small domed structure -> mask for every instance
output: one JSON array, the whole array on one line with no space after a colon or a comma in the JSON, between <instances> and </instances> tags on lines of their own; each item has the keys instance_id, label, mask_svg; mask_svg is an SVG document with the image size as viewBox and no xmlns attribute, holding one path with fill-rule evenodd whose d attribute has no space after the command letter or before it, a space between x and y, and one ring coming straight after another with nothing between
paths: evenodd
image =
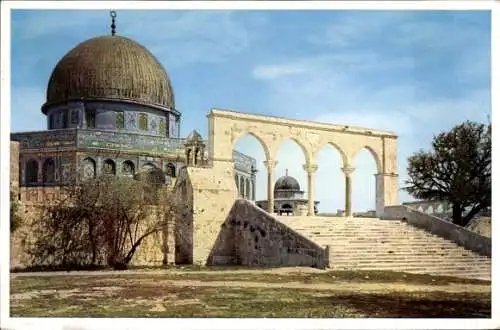
<instances>
[{"instance_id":1,"label":"small domed structure","mask_svg":"<svg viewBox=\"0 0 500 330\"><path fill-rule=\"evenodd\" d=\"M73 100L114 100L127 101L164 108L175 109L174 95L170 79L162 66L150 51L138 43L128 38L114 35L108 35L89 39L79 44L66 54L56 65L51 75L48 85L46 102L42 107L42 111L45 115L49 106Z\"/></svg>"},{"instance_id":2,"label":"small domed structure","mask_svg":"<svg viewBox=\"0 0 500 330\"><path fill-rule=\"evenodd\" d=\"M299 182L293 177L288 175L288 169L285 170L285 175L281 177L275 182L274 189L274 213L281 215L285 214L288 215L303 215L307 214L307 209L308 199L304 197L304 192L301 188ZM268 200L260 200L255 203L260 207L264 209L268 209ZM314 201L314 212L317 213L317 206L320 201Z\"/></svg>"},{"instance_id":3,"label":"small domed structure","mask_svg":"<svg viewBox=\"0 0 500 330\"><path fill-rule=\"evenodd\" d=\"M296 179L295 178L288 175L288 170L286 170L285 176L280 177L276 182L274 187L274 191L276 192L281 190L281 191L285 190L286 191L295 191L299 192L300 190L300 185Z\"/></svg>"}]
</instances>

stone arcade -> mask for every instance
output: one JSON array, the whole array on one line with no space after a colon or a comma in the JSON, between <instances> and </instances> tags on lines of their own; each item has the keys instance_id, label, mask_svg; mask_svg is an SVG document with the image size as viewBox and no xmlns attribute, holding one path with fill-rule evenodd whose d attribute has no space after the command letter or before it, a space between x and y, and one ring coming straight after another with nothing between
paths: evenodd
<instances>
[{"instance_id":1,"label":"stone arcade","mask_svg":"<svg viewBox=\"0 0 500 330\"><path fill-rule=\"evenodd\" d=\"M167 73L157 59L145 48L131 39L116 35L113 23L112 34L86 40L68 52L55 66L47 86L47 98L41 109L47 120L47 131L15 133L11 134L11 188L25 206L36 206L58 198L58 187L70 180L98 176L102 174L132 176L155 169L164 170L166 184L172 184L175 193L182 195L192 213L175 221L189 223L190 232L177 234L190 238L175 242L175 262L206 264L297 264L321 266L324 262L324 250L277 221L272 216L246 200L256 201L255 159L233 150L236 141L245 134L251 134L260 142L265 152L267 173L267 199L263 205L272 214L277 204L287 189L288 176L274 184L277 151L282 141L292 138L301 148L305 157L303 168L307 173L307 197L295 195L305 214L312 217L317 211L314 196L317 153L328 143L336 148L341 155L345 177L345 216L351 217L351 175L354 171L353 160L363 147L372 153L377 166L376 183L376 216L382 217L386 205L398 205L397 136L390 132L347 126L311 122L214 109L208 113L208 139L204 140L195 130L186 139L180 136L181 113L176 107L173 89ZM141 254L160 253L162 243L154 241L145 244L153 248L141 248ZM136 263L162 263L162 257L147 257ZM293 194L304 193L292 182ZM278 212L283 211L284 205L280 202ZM248 250L253 240L256 246ZM301 207L289 205L296 211Z\"/></svg>"}]
</instances>

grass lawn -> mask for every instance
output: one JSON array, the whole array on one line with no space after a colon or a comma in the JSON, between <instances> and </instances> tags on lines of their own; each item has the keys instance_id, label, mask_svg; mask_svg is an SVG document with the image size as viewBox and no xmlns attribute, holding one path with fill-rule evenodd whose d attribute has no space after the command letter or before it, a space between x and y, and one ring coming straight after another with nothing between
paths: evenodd
<instances>
[{"instance_id":1,"label":"grass lawn","mask_svg":"<svg viewBox=\"0 0 500 330\"><path fill-rule=\"evenodd\" d=\"M491 300L490 281L484 281L389 272L303 271L299 269L281 270L257 269L253 270L229 269L213 269L201 270L189 269L149 270L125 272L90 272L13 274L11 280L11 316L34 317L207 317L491 317Z\"/></svg>"}]
</instances>

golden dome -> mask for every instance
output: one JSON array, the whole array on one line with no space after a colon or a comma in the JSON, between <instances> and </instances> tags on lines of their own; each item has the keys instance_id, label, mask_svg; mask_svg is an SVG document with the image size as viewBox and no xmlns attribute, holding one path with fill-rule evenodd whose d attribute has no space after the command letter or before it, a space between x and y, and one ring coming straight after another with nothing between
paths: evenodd
<instances>
[{"instance_id":1,"label":"golden dome","mask_svg":"<svg viewBox=\"0 0 500 330\"><path fill-rule=\"evenodd\" d=\"M49 81L47 91L47 100L41 111L45 113L47 106L55 103L78 99L91 100L122 100L175 109L174 95L170 80L165 70L156 58L145 47L130 39L120 36L113 35L92 38L79 44L65 55L54 68Z\"/></svg>"}]
</instances>

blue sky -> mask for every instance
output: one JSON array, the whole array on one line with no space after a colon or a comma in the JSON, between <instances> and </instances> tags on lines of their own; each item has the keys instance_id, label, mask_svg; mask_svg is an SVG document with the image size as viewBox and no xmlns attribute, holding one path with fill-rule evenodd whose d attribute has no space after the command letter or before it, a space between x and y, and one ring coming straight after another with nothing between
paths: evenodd
<instances>
[{"instance_id":1,"label":"blue sky","mask_svg":"<svg viewBox=\"0 0 500 330\"><path fill-rule=\"evenodd\" d=\"M207 132L206 113L213 107L340 124L348 124L393 131L399 135L398 152L400 183L406 179L406 157L422 148L429 149L432 136L465 120L486 122L491 111L490 96L490 13L477 11L188 11L149 11L119 10L117 20L117 33L132 38L150 49L165 67L173 83L177 107L183 114L181 133L186 136L194 127L205 137ZM109 12L100 10L57 11L37 10L13 10L12 15L12 98L11 131L45 130L45 120L40 111L51 70L63 55L78 43L91 37L110 33ZM316 194L321 210L331 212L344 207L344 184L339 157L334 149L327 147L319 153ZM357 156L353 185L353 209L361 211L375 208L375 164L367 150ZM306 177L302 167L304 159L298 146L287 140L279 151L276 178L284 174L286 168L306 188ZM257 197L265 198L266 173L262 164L264 153L257 141L250 137L243 137L237 144L237 149L257 158L259 166ZM410 197L402 191L399 198L404 201Z\"/></svg>"}]
</instances>

